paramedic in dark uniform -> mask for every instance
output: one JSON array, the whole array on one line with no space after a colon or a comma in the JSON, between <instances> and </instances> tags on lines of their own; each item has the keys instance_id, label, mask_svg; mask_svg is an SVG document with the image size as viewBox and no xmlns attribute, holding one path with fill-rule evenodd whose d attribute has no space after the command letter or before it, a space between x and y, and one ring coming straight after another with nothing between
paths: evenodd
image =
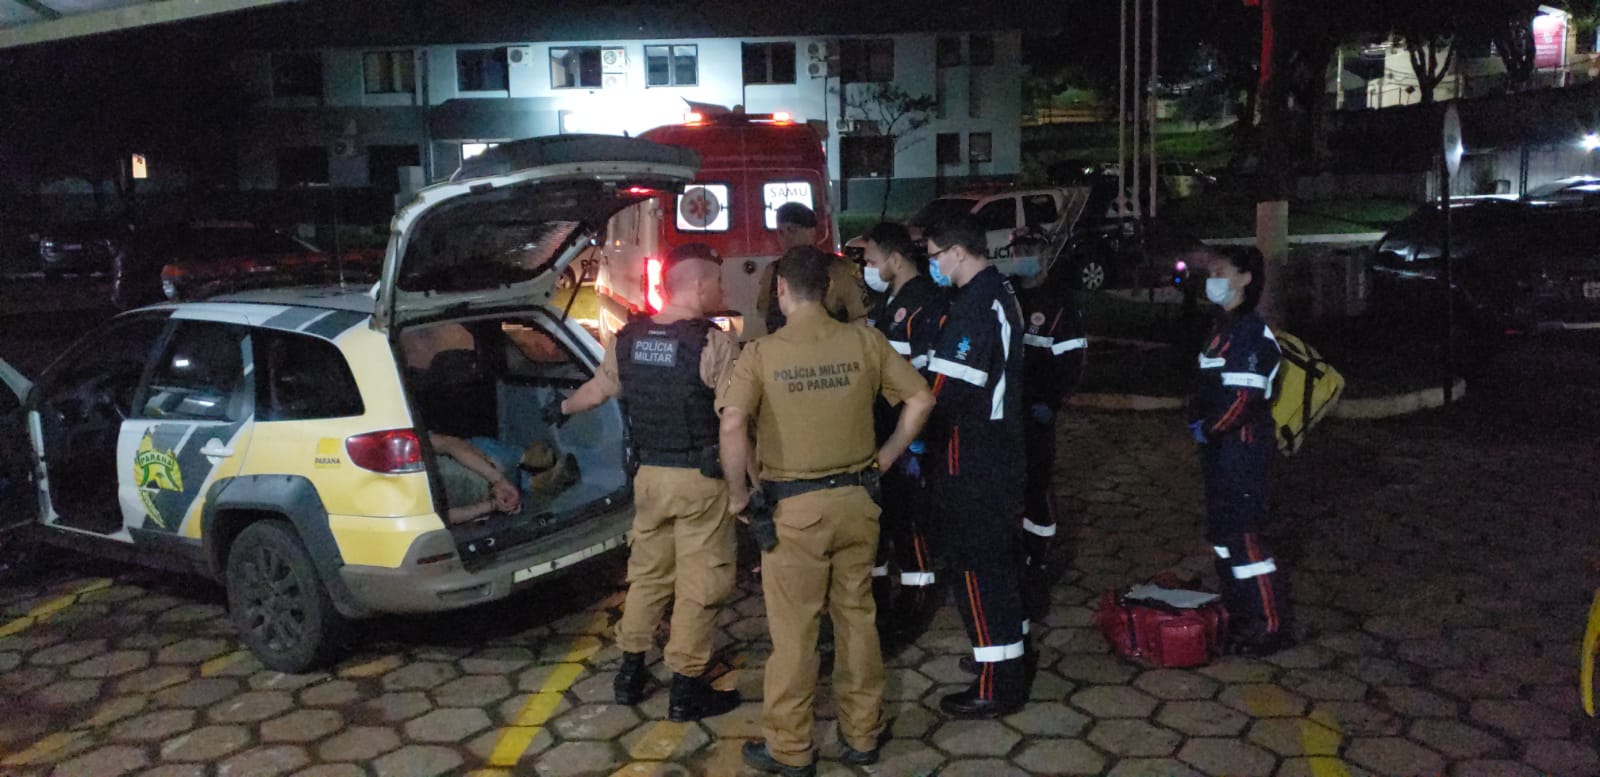
<instances>
[{"instance_id":1,"label":"paramedic in dark uniform","mask_svg":"<svg viewBox=\"0 0 1600 777\"><path fill-rule=\"evenodd\" d=\"M1020 310L1012 286L987 259L985 232L973 217L965 215L934 226L928 233L929 269L936 283L956 287L929 362L937 403L929 434L930 483L939 537L959 578L953 580L957 602L973 646L979 676L970 689L941 699L941 709L958 717L997 717L1019 710L1027 696L1017 534L1022 521L1025 474L1023 414L1023 333Z\"/></svg>"},{"instance_id":2,"label":"paramedic in dark uniform","mask_svg":"<svg viewBox=\"0 0 1600 777\"><path fill-rule=\"evenodd\" d=\"M923 471L925 444L919 440L889 469L881 473L882 509L877 565L873 570L874 597L879 609L880 632L895 643L910 642L922 631L942 600L935 587L936 575L928 533L929 503ZM920 370L925 370L946 302L942 291L920 270L914 257L920 253L905 226L886 222L875 226L865 235L865 284L882 297L869 315L868 323L884 334L895 351ZM879 401L875 417L877 439L881 444L892 435L898 414L885 402ZM890 560L899 568L899 594L891 603Z\"/></svg>"},{"instance_id":3,"label":"paramedic in dark uniform","mask_svg":"<svg viewBox=\"0 0 1600 777\"><path fill-rule=\"evenodd\" d=\"M872 496L878 471L889 468L917 436L933 407L933 396L914 368L874 329L834 321L822 307L832 257L811 246L790 248L779 261L777 300L788 320L782 330L747 344L719 396L722 459L728 482L730 509L742 514L749 503L749 424L754 423L763 496L775 507L776 545L762 552L762 584L773 651L764 668L764 739L745 743L744 761L761 772L808 776L815 773L813 705L820 663L817 647L821 615L828 611L835 628L836 657L832 683L841 739L841 759L854 766L875 763L884 726L885 675L869 581L878 539L879 509ZM894 433L880 447L873 442L873 411L878 396L902 408Z\"/></svg>"},{"instance_id":4,"label":"paramedic in dark uniform","mask_svg":"<svg viewBox=\"0 0 1600 777\"><path fill-rule=\"evenodd\" d=\"M823 302L825 310L835 319L844 322L862 321L868 312L862 287L853 263L841 257L835 257L828 266L830 283ZM819 220L811 209L797 202L789 202L779 207L774 215L780 247L785 251L796 246L816 246ZM775 299L776 285L776 260L766 266L759 277L756 306L757 314L763 328L758 333L776 332L784 323L784 316Z\"/></svg>"},{"instance_id":5,"label":"paramedic in dark uniform","mask_svg":"<svg viewBox=\"0 0 1600 777\"><path fill-rule=\"evenodd\" d=\"M718 609L735 587L735 532L716 453L718 425L714 407L715 387L725 381L737 351L733 339L704 317L722 306L721 260L708 245L693 242L673 248L663 268L665 308L653 318L634 320L620 331L595 377L560 404L562 414L584 412L620 395L640 465L634 480L635 516L630 537L629 586L616 636L624 656L613 690L618 704L636 705L643 700L649 677L644 661L668 602L672 603L671 629L663 660L673 672L669 698L669 719L685 722L728 712L740 703L737 691L712 689L704 676L711 660Z\"/></svg>"},{"instance_id":6,"label":"paramedic in dark uniform","mask_svg":"<svg viewBox=\"0 0 1600 777\"><path fill-rule=\"evenodd\" d=\"M1023 400L1026 408L1025 431L1026 479L1021 541L1024 618L1031 624L1040 621L1049 608L1049 589L1054 577L1048 560L1058 529L1053 476L1057 455L1057 420L1066 399L1074 392L1081 378L1087 351L1087 339L1074 290L1067 288L1065 267L1054 273L1047 270L1019 279L1018 298L1025 318Z\"/></svg>"},{"instance_id":7,"label":"paramedic in dark uniform","mask_svg":"<svg viewBox=\"0 0 1600 777\"><path fill-rule=\"evenodd\" d=\"M1208 540L1212 543L1234 652L1249 655L1268 655L1292 644L1290 608L1281 570L1260 535L1267 511L1270 468L1276 453L1276 437L1271 411L1272 388L1282 354L1272 332L1256 311L1264 279L1262 254L1254 248L1229 249L1211 259L1205 295L1223 311L1199 359L1199 382L1190 407L1190 430L1201 449L1206 491Z\"/></svg>"}]
</instances>

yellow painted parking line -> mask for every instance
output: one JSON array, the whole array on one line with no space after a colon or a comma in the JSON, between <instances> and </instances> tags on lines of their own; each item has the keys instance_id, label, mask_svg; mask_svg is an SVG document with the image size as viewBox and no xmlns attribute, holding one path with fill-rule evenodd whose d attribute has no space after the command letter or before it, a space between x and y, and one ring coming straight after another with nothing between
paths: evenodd
<instances>
[{"instance_id":1,"label":"yellow painted parking line","mask_svg":"<svg viewBox=\"0 0 1600 777\"><path fill-rule=\"evenodd\" d=\"M200 672L201 677L212 677L243 659L248 655L248 651L238 650L206 661L201 665Z\"/></svg>"},{"instance_id":2,"label":"yellow painted parking line","mask_svg":"<svg viewBox=\"0 0 1600 777\"><path fill-rule=\"evenodd\" d=\"M344 678L362 678L375 677L404 665L404 660L401 656L393 655L387 655L366 662L346 667L337 671L338 676Z\"/></svg>"},{"instance_id":3,"label":"yellow painted parking line","mask_svg":"<svg viewBox=\"0 0 1600 777\"><path fill-rule=\"evenodd\" d=\"M1337 756L1343 740L1343 734L1338 722L1332 715L1322 712L1317 712L1297 722L1303 755L1307 758L1311 777L1352 777L1349 769ZM1259 717L1282 716L1286 711L1283 698L1269 691L1254 689L1245 693L1245 706L1252 715Z\"/></svg>"},{"instance_id":4,"label":"yellow painted parking line","mask_svg":"<svg viewBox=\"0 0 1600 777\"><path fill-rule=\"evenodd\" d=\"M11 766L22 766L34 764L47 758L52 754L63 749L77 740L87 735L85 731L68 731L51 734L27 749L4 758L0 760L0 765Z\"/></svg>"},{"instance_id":5,"label":"yellow painted parking line","mask_svg":"<svg viewBox=\"0 0 1600 777\"><path fill-rule=\"evenodd\" d=\"M70 588L66 594L53 598L30 609L27 613L0 626L0 638L16 635L32 627L76 603L83 594L108 588L112 585L113 580L101 578L86 581Z\"/></svg>"},{"instance_id":6,"label":"yellow painted parking line","mask_svg":"<svg viewBox=\"0 0 1600 777\"><path fill-rule=\"evenodd\" d=\"M575 639L561 663L556 664L535 693L531 694L511 722L501 730L491 751L486 768L473 772L471 777L502 777L519 762L543 727L559 706L565 692L583 675L586 668L579 662L593 655L595 651L590 639Z\"/></svg>"}]
</instances>

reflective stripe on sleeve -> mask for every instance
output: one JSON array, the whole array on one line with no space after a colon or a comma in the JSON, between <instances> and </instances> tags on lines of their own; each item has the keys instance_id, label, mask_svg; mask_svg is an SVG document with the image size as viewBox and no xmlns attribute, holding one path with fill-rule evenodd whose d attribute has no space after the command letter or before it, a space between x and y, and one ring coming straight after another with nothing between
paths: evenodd
<instances>
[{"instance_id":1,"label":"reflective stripe on sleeve","mask_svg":"<svg viewBox=\"0 0 1600 777\"><path fill-rule=\"evenodd\" d=\"M926 355L919 355L911 358L910 363L913 367L920 370L926 368L929 362L929 357Z\"/></svg>"},{"instance_id":2,"label":"reflective stripe on sleeve","mask_svg":"<svg viewBox=\"0 0 1600 777\"><path fill-rule=\"evenodd\" d=\"M1055 343L1051 348L1053 355L1061 355L1070 351L1079 350L1086 348L1088 344L1087 338L1073 338L1075 339L1063 340Z\"/></svg>"},{"instance_id":3,"label":"reflective stripe on sleeve","mask_svg":"<svg viewBox=\"0 0 1600 777\"><path fill-rule=\"evenodd\" d=\"M930 586L934 584L936 580L934 572L902 572L900 581L903 586Z\"/></svg>"},{"instance_id":4,"label":"reflective stripe on sleeve","mask_svg":"<svg viewBox=\"0 0 1600 777\"><path fill-rule=\"evenodd\" d=\"M1008 645L985 647L974 647L973 652L975 661L982 663L994 663L1023 657L1024 651L1023 642L1019 641Z\"/></svg>"},{"instance_id":5,"label":"reflective stripe on sleeve","mask_svg":"<svg viewBox=\"0 0 1600 777\"><path fill-rule=\"evenodd\" d=\"M1214 546L1213 549L1217 557L1224 560L1230 559L1231 555L1229 549L1225 546Z\"/></svg>"},{"instance_id":6,"label":"reflective stripe on sleeve","mask_svg":"<svg viewBox=\"0 0 1600 777\"><path fill-rule=\"evenodd\" d=\"M1055 339L1041 335L1027 334L1024 337L1024 345L1046 348L1052 348L1055 344Z\"/></svg>"},{"instance_id":7,"label":"reflective stripe on sleeve","mask_svg":"<svg viewBox=\"0 0 1600 777\"><path fill-rule=\"evenodd\" d=\"M928 367L931 371L982 388L988 383L988 376L986 372L972 367L935 356L930 358Z\"/></svg>"},{"instance_id":8,"label":"reflective stripe on sleeve","mask_svg":"<svg viewBox=\"0 0 1600 777\"><path fill-rule=\"evenodd\" d=\"M1215 369L1223 367L1226 363L1226 359L1219 357L1215 358L1207 357L1203 353L1199 355L1199 368L1203 370L1206 369Z\"/></svg>"},{"instance_id":9,"label":"reflective stripe on sleeve","mask_svg":"<svg viewBox=\"0 0 1600 777\"><path fill-rule=\"evenodd\" d=\"M1263 561L1245 565L1233 566L1233 574L1236 579L1243 580L1271 573L1276 571L1275 559L1268 559Z\"/></svg>"},{"instance_id":10,"label":"reflective stripe on sleeve","mask_svg":"<svg viewBox=\"0 0 1600 777\"><path fill-rule=\"evenodd\" d=\"M889 573L889 569L887 565L879 566L872 568L871 573L871 577L887 577Z\"/></svg>"},{"instance_id":11,"label":"reflective stripe on sleeve","mask_svg":"<svg viewBox=\"0 0 1600 777\"><path fill-rule=\"evenodd\" d=\"M888 341L895 352L903 356L909 356L911 353L911 345L909 341L895 340Z\"/></svg>"},{"instance_id":12,"label":"reflective stripe on sleeve","mask_svg":"<svg viewBox=\"0 0 1600 777\"><path fill-rule=\"evenodd\" d=\"M1036 536L1043 537L1051 537L1055 536L1057 528L1054 524L1046 526L1037 524L1033 522L1029 519L1025 518L1023 522L1023 529L1027 532Z\"/></svg>"},{"instance_id":13,"label":"reflective stripe on sleeve","mask_svg":"<svg viewBox=\"0 0 1600 777\"><path fill-rule=\"evenodd\" d=\"M1222 385L1267 390L1270 385L1266 376L1247 372L1222 372L1221 377Z\"/></svg>"},{"instance_id":14,"label":"reflective stripe on sleeve","mask_svg":"<svg viewBox=\"0 0 1600 777\"><path fill-rule=\"evenodd\" d=\"M1030 632L1030 620L1023 620L1021 623L1021 634L1024 636L1028 636Z\"/></svg>"}]
</instances>

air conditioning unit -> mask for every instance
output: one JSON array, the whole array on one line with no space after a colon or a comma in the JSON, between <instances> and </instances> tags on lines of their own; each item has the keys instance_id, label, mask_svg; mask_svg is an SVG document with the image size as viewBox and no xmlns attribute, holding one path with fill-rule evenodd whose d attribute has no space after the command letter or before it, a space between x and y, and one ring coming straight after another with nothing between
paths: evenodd
<instances>
[{"instance_id":1,"label":"air conditioning unit","mask_svg":"<svg viewBox=\"0 0 1600 777\"><path fill-rule=\"evenodd\" d=\"M833 40L811 42L807 46L807 55L813 61L826 61L835 60L839 57L838 42Z\"/></svg>"},{"instance_id":2,"label":"air conditioning unit","mask_svg":"<svg viewBox=\"0 0 1600 777\"><path fill-rule=\"evenodd\" d=\"M533 63L533 48L530 46L514 46L507 49L507 60L510 66L515 67L530 67Z\"/></svg>"},{"instance_id":3,"label":"air conditioning unit","mask_svg":"<svg viewBox=\"0 0 1600 777\"><path fill-rule=\"evenodd\" d=\"M835 128L842 133L865 135L874 135L879 134L879 128L876 122L869 120L841 118L835 121Z\"/></svg>"},{"instance_id":4,"label":"air conditioning unit","mask_svg":"<svg viewBox=\"0 0 1600 777\"><path fill-rule=\"evenodd\" d=\"M602 89L609 90L617 90L626 89L627 85L627 73L604 73L602 77Z\"/></svg>"},{"instance_id":5,"label":"air conditioning unit","mask_svg":"<svg viewBox=\"0 0 1600 777\"><path fill-rule=\"evenodd\" d=\"M333 141L331 145L332 154L336 157L341 158L350 158L359 156L360 152L359 146L354 139L346 138L341 138Z\"/></svg>"},{"instance_id":6,"label":"air conditioning unit","mask_svg":"<svg viewBox=\"0 0 1600 777\"><path fill-rule=\"evenodd\" d=\"M601 53L602 73L624 73L628 64L626 48L616 48L603 48Z\"/></svg>"},{"instance_id":7,"label":"air conditioning unit","mask_svg":"<svg viewBox=\"0 0 1600 777\"><path fill-rule=\"evenodd\" d=\"M808 64L807 68L810 78L815 79L822 78L831 76L830 69L827 63L818 61L814 61Z\"/></svg>"}]
</instances>

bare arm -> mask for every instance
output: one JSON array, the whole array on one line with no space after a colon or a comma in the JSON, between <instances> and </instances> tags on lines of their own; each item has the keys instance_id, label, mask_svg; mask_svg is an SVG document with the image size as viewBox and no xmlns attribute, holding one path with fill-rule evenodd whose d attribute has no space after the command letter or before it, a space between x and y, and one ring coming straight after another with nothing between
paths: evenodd
<instances>
[{"instance_id":1,"label":"bare arm","mask_svg":"<svg viewBox=\"0 0 1600 777\"><path fill-rule=\"evenodd\" d=\"M490 486L492 498L475 505L450 508L451 521L456 520L457 511L469 511L486 504L489 508L465 517L470 518L497 509L507 512L514 512L520 508L520 492L509 482L496 464L462 438L430 432L430 441L437 452L450 457L484 479Z\"/></svg>"},{"instance_id":2,"label":"bare arm","mask_svg":"<svg viewBox=\"0 0 1600 777\"><path fill-rule=\"evenodd\" d=\"M720 415L720 459L728 486L730 512L736 515L743 513L750 500L751 455L753 451L748 434L748 415L742 408L724 407Z\"/></svg>"},{"instance_id":3,"label":"bare arm","mask_svg":"<svg viewBox=\"0 0 1600 777\"><path fill-rule=\"evenodd\" d=\"M893 433L880 449L877 456L879 471L887 471L917 437L921 432L935 404L935 399L931 391L926 389L906 399L902 406L896 427Z\"/></svg>"}]
</instances>

